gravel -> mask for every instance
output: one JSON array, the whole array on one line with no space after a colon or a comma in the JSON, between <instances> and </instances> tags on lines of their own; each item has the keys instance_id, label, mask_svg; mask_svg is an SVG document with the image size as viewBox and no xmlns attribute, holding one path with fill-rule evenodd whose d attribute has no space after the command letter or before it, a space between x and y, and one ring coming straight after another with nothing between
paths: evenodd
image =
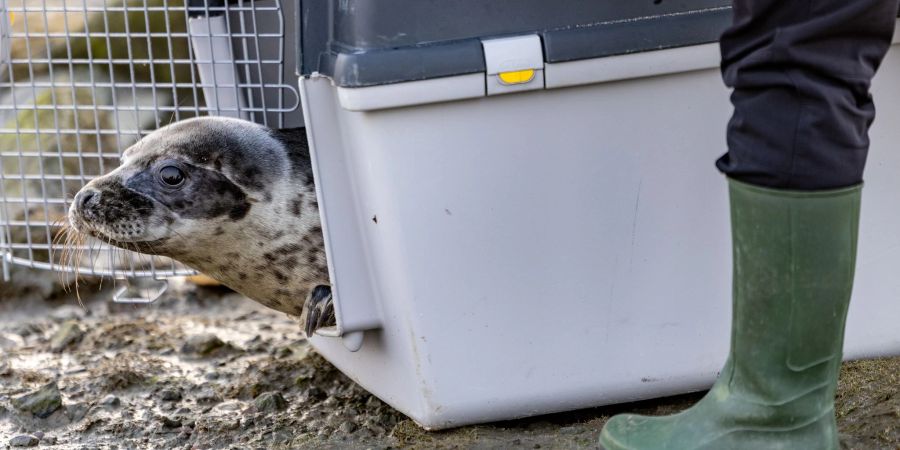
<instances>
[{"instance_id":1,"label":"gravel","mask_svg":"<svg viewBox=\"0 0 900 450\"><path fill-rule=\"evenodd\" d=\"M627 411L651 414L674 413L698 400L697 394L429 433L358 386L309 348L296 322L227 291L175 285L164 298L150 306L137 307L108 304L109 290L81 292L86 308L80 308L73 296L56 301L0 300L0 359L0 438L0 446L13 446L13 441L65 450L90 448L177 449L462 448L471 449L541 448L548 449L595 448L600 428L611 414ZM843 448L855 450L900 449L900 358L845 363L838 394L837 411Z\"/></svg>"}]
</instances>

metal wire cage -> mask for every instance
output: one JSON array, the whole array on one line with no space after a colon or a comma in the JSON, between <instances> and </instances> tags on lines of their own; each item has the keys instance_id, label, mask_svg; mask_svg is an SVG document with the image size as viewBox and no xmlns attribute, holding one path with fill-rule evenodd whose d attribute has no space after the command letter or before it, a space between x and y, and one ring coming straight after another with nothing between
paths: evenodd
<instances>
[{"instance_id":1,"label":"metal wire cage","mask_svg":"<svg viewBox=\"0 0 900 450\"><path fill-rule=\"evenodd\" d=\"M62 265L62 249L55 243L73 195L89 180L116 168L122 151L148 133L168 123L205 114L237 116L275 127L299 126L299 96L285 64L285 15L280 1L164 0L0 0L0 252L5 280L9 278L10 264L119 278L147 276L158 278L192 273L174 261L112 249L103 242L84 242L77 259Z\"/></svg>"}]
</instances>

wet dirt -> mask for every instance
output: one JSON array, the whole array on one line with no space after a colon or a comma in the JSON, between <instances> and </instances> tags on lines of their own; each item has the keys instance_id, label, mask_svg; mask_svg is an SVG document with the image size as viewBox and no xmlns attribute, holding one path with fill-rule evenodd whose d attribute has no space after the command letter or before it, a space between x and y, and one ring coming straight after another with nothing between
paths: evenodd
<instances>
[{"instance_id":1,"label":"wet dirt","mask_svg":"<svg viewBox=\"0 0 900 450\"><path fill-rule=\"evenodd\" d=\"M678 411L700 398L698 394L434 432L426 431L353 383L310 349L295 321L227 291L183 284L149 307L109 304L110 287L108 282L102 291L81 292L86 308L79 307L72 293L52 301L5 297L0 302L0 448L15 446L64 449L166 449L459 448L542 448L546 449L595 448L600 428L610 415L628 410L657 415ZM843 449L900 449L900 358L851 362L844 365L836 403Z\"/></svg>"}]
</instances>

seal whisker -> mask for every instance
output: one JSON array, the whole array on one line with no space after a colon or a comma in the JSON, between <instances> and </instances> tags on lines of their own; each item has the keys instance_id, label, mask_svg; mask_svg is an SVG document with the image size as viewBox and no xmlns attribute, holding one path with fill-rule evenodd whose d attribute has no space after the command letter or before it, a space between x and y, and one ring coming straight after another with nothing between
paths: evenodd
<instances>
[{"instance_id":1,"label":"seal whisker","mask_svg":"<svg viewBox=\"0 0 900 450\"><path fill-rule=\"evenodd\" d=\"M72 230L70 233L71 245L75 247L74 249L70 248L68 251L67 256L66 266L71 268L76 278L77 278L78 274L77 270L78 264L84 251L85 239L84 235L76 230ZM71 282L69 278L71 274L67 273L66 282L68 286Z\"/></svg>"},{"instance_id":2,"label":"seal whisker","mask_svg":"<svg viewBox=\"0 0 900 450\"><path fill-rule=\"evenodd\" d=\"M55 269L58 255L56 250L59 245L68 234L68 228L66 227L66 223L59 219L56 219L49 227L54 230L53 236L48 247L48 260L51 266L51 270ZM63 251L65 251L65 246L63 246Z\"/></svg>"},{"instance_id":3,"label":"seal whisker","mask_svg":"<svg viewBox=\"0 0 900 450\"><path fill-rule=\"evenodd\" d=\"M55 237L53 245L51 247L55 249L55 247L61 244L61 250L58 256L59 261L58 266L63 269L58 272L58 280L65 290L66 288L66 283L64 282L65 264L66 257L69 251L69 246L71 239L71 233L69 227L63 226L58 235ZM50 260L52 265L57 260L51 252Z\"/></svg>"},{"instance_id":4,"label":"seal whisker","mask_svg":"<svg viewBox=\"0 0 900 450\"><path fill-rule=\"evenodd\" d=\"M69 290L71 293L71 281L70 277L78 278L78 262L83 254L84 236L76 230L70 230L69 237L69 245L75 247L74 249L70 247L67 251L66 257L65 266L71 269L72 272L66 271L66 283Z\"/></svg>"},{"instance_id":5,"label":"seal whisker","mask_svg":"<svg viewBox=\"0 0 900 450\"><path fill-rule=\"evenodd\" d=\"M80 246L81 241L80 234L72 228L66 228L65 232L66 236L64 246L63 254L61 257L60 265L65 269L63 273L65 277L63 281L67 291L71 293L69 277L70 277L69 269L73 270L73 271L77 269L74 260L74 254L76 251L72 246Z\"/></svg>"},{"instance_id":6,"label":"seal whisker","mask_svg":"<svg viewBox=\"0 0 900 450\"><path fill-rule=\"evenodd\" d=\"M79 248L83 243L83 239L80 233L76 230L70 229L67 237L65 254L62 262L63 266L72 270L76 270L75 257L77 252L80 252ZM71 292L70 283L70 274L67 269L65 272L65 282L68 292Z\"/></svg>"},{"instance_id":7,"label":"seal whisker","mask_svg":"<svg viewBox=\"0 0 900 450\"><path fill-rule=\"evenodd\" d=\"M63 269L67 269L69 266L68 262L70 259L70 255L72 252L72 247L74 240L74 231L70 228L64 228L64 238L62 254L60 256L60 265ZM60 273L60 280L67 292L69 292L68 287L68 275L67 270L62 270Z\"/></svg>"},{"instance_id":8,"label":"seal whisker","mask_svg":"<svg viewBox=\"0 0 900 450\"><path fill-rule=\"evenodd\" d=\"M148 259L147 262L141 260L147 258L140 246L138 242L127 242L125 248L125 249L131 252L135 253L135 256L141 266L146 266L150 265Z\"/></svg>"},{"instance_id":9,"label":"seal whisker","mask_svg":"<svg viewBox=\"0 0 900 450\"><path fill-rule=\"evenodd\" d=\"M49 246L49 253L48 258L51 265L51 269L53 269L54 261L56 260L56 256L59 256L55 252L60 243L67 235L67 228L58 223L51 224L51 228L55 228L54 234ZM63 245L63 251L65 248Z\"/></svg>"},{"instance_id":10,"label":"seal whisker","mask_svg":"<svg viewBox=\"0 0 900 450\"><path fill-rule=\"evenodd\" d=\"M83 235L76 229L67 223L62 228L63 249L59 259L59 266L64 269L60 274L60 281L67 293L71 292L70 275L71 277L70 269L77 278L78 272L77 273L76 255L81 252L80 248L83 243Z\"/></svg>"},{"instance_id":11,"label":"seal whisker","mask_svg":"<svg viewBox=\"0 0 900 450\"><path fill-rule=\"evenodd\" d=\"M120 258L120 253L117 248L111 244L112 238L107 236L106 240L106 244L109 248L110 262L113 264L110 264L110 271L111 277L113 281L113 285L115 288L116 269L117 271L118 264L115 262L116 258ZM101 277L100 286L102 288L103 277ZM102 244L101 249L102 251Z\"/></svg>"},{"instance_id":12,"label":"seal whisker","mask_svg":"<svg viewBox=\"0 0 900 450\"><path fill-rule=\"evenodd\" d=\"M150 242L135 242L135 251L145 256L149 253L151 255L155 255L160 254ZM139 248L141 246L137 244L142 244L146 246L149 252ZM151 259L147 256L148 261Z\"/></svg>"}]
</instances>

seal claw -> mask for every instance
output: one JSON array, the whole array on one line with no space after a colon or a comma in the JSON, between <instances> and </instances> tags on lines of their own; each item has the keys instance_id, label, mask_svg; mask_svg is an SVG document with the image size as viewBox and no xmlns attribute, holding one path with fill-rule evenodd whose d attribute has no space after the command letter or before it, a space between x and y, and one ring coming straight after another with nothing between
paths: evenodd
<instances>
[{"instance_id":1,"label":"seal claw","mask_svg":"<svg viewBox=\"0 0 900 450\"><path fill-rule=\"evenodd\" d=\"M318 329L336 325L336 320L332 294L329 286L320 285L315 287L306 301L305 308L307 311L307 315L305 323L305 332L308 337L313 335Z\"/></svg>"}]
</instances>

